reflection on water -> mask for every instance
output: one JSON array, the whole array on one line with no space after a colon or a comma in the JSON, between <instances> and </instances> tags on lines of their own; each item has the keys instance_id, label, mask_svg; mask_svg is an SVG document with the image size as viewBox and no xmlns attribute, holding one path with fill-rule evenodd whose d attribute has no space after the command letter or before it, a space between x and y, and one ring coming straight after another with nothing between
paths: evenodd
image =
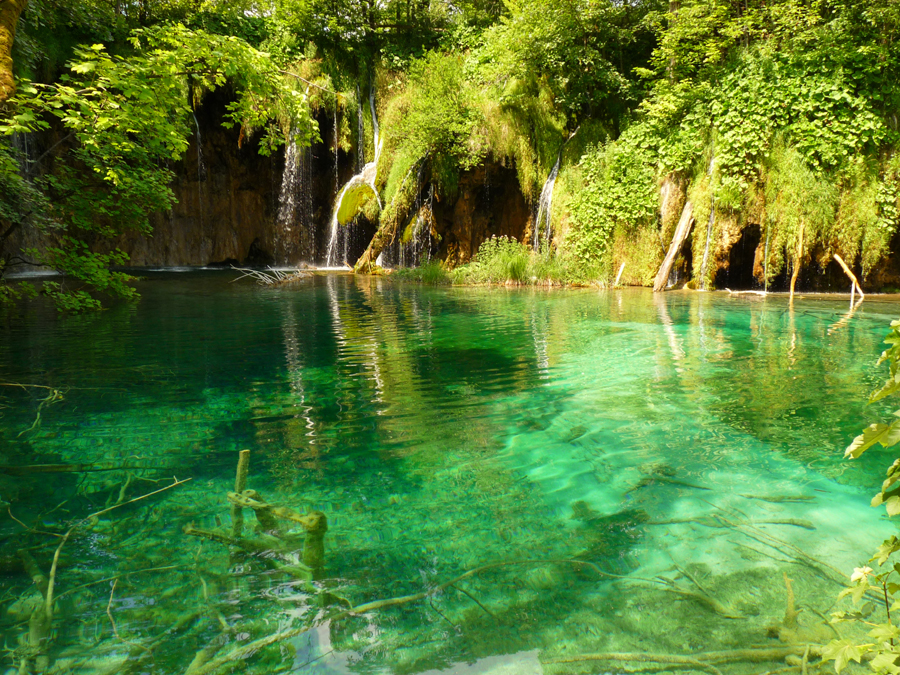
<instances>
[{"instance_id":1,"label":"reflection on water","mask_svg":"<svg viewBox=\"0 0 900 675\"><path fill-rule=\"evenodd\" d=\"M891 528L867 502L882 469L879 457L844 463L840 451L874 411L862 405L879 376L872 365L898 303L868 300L848 315L846 302L820 298L788 304L785 299L634 291L511 291L504 289L427 289L346 275L324 275L279 291L232 283L223 272L153 276L142 284L143 302L94 316L61 318L40 307L4 324L0 361L3 382L56 388L64 399L48 400L49 388L4 386L0 394L0 497L10 510L0 522L0 623L11 667L67 673L397 673L495 673L621 672L622 663L563 664L572 654L642 652L678 654L830 640L834 633L824 622L844 577ZM327 515L326 570L313 584L293 574L303 546L298 524L286 521L264 533L246 509L243 547L228 544L238 450L251 449L250 487L266 502ZM47 578L61 534L78 525L59 553L51 634L43 640L28 634L43 598L33 579L35 567ZM785 613L785 574L805 611L795 635L778 629ZM170 485L173 476L192 481L137 502L129 500ZM184 527L222 534L218 540L187 535ZM724 665L722 672L746 672L747 665ZM119 505L112 511L83 523L86 515Z\"/></svg>"}]
</instances>

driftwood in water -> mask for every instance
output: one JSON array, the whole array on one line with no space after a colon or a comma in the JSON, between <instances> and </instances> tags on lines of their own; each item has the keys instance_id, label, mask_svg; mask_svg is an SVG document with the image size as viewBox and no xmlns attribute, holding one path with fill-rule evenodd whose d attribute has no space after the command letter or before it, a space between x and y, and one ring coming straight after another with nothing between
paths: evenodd
<instances>
[{"instance_id":1,"label":"driftwood in water","mask_svg":"<svg viewBox=\"0 0 900 675\"><path fill-rule=\"evenodd\" d=\"M250 451L246 449L240 451L238 465L236 472L235 491L239 493L245 491L249 470ZM231 509L232 527L232 537L237 538L241 536L243 525L243 512L241 507L233 504Z\"/></svg>"},{"instance_id":2,"label":"driftwood in water","mask_svg":"<svg viewBox=\"0 0 900 675\"><path fill-rule=\"evenodd\" d=\"M820 654L823 648L815 644L811 647L804 645L797 646L752 648L711 652L698 652L692 655L655 654L635 652L631 653L614 653L580 654L544 659L543 664L559 664L598 661L613 661L643 663L657 663L691 665L713 673L720 672L711 664L746 663L757 663L769 661L780 661L791 655L802 656L807 649L813 654Z\"/></svg>"},{"instance_id":3,"label":"driftwood in water","mask_svg":"<svg viewBox=\"0 0 900 675\"><path fill-rule=\"evenodd\" d=\"M665 290L671 270L677 256L689 234L694 221L692 202L686 201L679 221L674 234L667 254L655 278L653 289L655 292Z\"/></svg>"},{"instance_id":4,"label":"driftwood in water","mask_svg":"<svg viewBox=\"0 0 900 675\"><path fill-rule=\"evenodd\" d=\"M731 295L748 295L767 296L767 291L745 290L734 291L734 290L728 288L724 289Z\"/></svg>"},{"instance_id":5,"label":"driftwood in water","mask_svg":"<svg viewBox=\"0 0 900 675\"><path fill-rule=\"evenodd\" d=\"M232 282L241 280L246 277L250 277L256 280L258 284L265 286L276 287L286 285L306 279L310 276L310 273L299 269L287 270L281 270L270 268L267 270L257 270L232 266L235 271L242 272L242 276L232 280Z\"/></svg>"}]
</instances>

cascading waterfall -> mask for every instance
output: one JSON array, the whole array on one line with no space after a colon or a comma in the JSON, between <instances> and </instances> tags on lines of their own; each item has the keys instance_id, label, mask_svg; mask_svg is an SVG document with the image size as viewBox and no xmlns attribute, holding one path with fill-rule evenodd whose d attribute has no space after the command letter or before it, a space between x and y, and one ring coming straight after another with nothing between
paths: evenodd
<instances>
[{"instance_id":1,"label":"cascading waterfall","mask_svg":"<svg viewBox=\"0 0 900 675\"><path fill-rule=\"evenodd\" d=\"M703 291L708 289L707 275L709 252L712 232L715 219L715 200L712 179L715 158L714 149L713 150L708 169L708 173L710 186L711 204L706 236L705 246L700 273L700 287Z\"/></svg>"},{"instance_id":2,"label":"cascading waterfall","mask_svg":"<svg viewBox=\"0 0 900 675\"><path fill-rule=\"evenodd\" d=\"M275 255L276 263L281 264L287 263L291 257L294 239L292 232L296 217L298 188L300 183L300 174L297 156L297 148L292 134L290 142L287 146L279 196L279 205L277 217L277 227L275 239Z\"/></svg>"},{"instance_id":3,"label":"cascading waterfall","mask_svg":"<svg viewBox=\"0 0 900 675\"><path fill-rule=\"evenodd\" d=\"M24 178L28 178L32 171L32 166L35 162L34 141L31 134L15 132L11 136L11 145L16 154L19 165L19 172Z\"/></svg>"},{"instance_id":4,"label":"cascading waterfall","mask_svg":"<svg viewBox=\"0 0 900 675\"><path fill-rule=\"evenodd\" d=\"M358 117L357 167L357 173L361 172L365 164L365 143L364 141L365 135L363 119L363 108L359 86L357 86L357 113Z\"/></svg>"},{"instance_id":5,"label":"cascading waterfall","mask_svg":"<svg viewBox=\"0 0 900 675\"><path fill-rule=\"evenodd\" d=\"M202 139L200 127L196 114L192 110L192 115L195 123L198 167L198 184L207 180L207 168L204 160L202 148Z\"/></svg>"},{"instance_id":6,"label":"cascading waterfall","mask_svg":"<svg viewBox=\"0 0 900 675\"><path fill-rule=\"evenodd\" d=\"M345 227L341 227L338 217L343 198L349 189L366 185L372 189L380 207L381 203L375 183L377 168L377 164L381 148L379 136L379 128L375 106L375 98L374 87L371 87L369 100L372 119L375 153L373 161L365 164L361 171L351 178L337 194L335 201L331 220L330 237L326 253L325 262L327 267L334 267L348 262L349 248L353 234L350 223ZM337 148L335 149L335 166L337 166ZM337 125L334 132L337 133Z\"/></svg>"},{"instance_id":7,"label":"cascading waterfall","mask_svg":"<svg viewBox=\"0 0 900 675\"><path fill-rule=\"evenodd\" d=\"M576 127L560 148L556 161L542 189L533 226L533 250L538 251L542 243L549 245L552 236L551 215L553 192L560 167L563 150L568 143L575 135L580 127ZM544 229L543 242L541 235L542 224Z\"/></svg>"},{"instance_id":8,"label":"cascading waterfall","mask_svg":"<svg viewBox=\"0 0 900 675\"><path fill-rule=\"evenodd\" d=\"M545 231L543 239L544 243L549 244L551 235L551 212L553 191L561 162L562 151L561 149L551 172L542 189L533 228L533 248L536 252L540 249L541 241L541 226L545 225Z\"/></svg>"},{"instance_id":9,"label":"cascading waterfall","mask_svg":"<svg viewBox=\"0 0 900 675\"><path fill-rule=\"evenodd\" d=\"M312 213L311 147L298 148L292 133L291 140L286 148L284 168L280 185L275 240L275 258L277 264L295 264L304 259L315 260L315 234Z\"/></svg>"},{"instance_id":10,"label":"cascading waterfall","mask_svg":"<svg viewBox=\"0 0 900 675\"><path fill-rule=\"evenodd\" d=\"M209 257L210 251L203 252L207 245L212 243L206 241L205 218L204 191L203 186L207 179L207 171L203 156L202 147L202 137L199 122L193 109L192 114L195 124L195 138L197 150L197 173L198 181L197 185L198 193L198 200L201 235L201 256L205 257Z\"/></svg>"},{"instance_id":11,"label":"cascading waterfall","mask_svg":"<svg viewBox=\"0 0 900 675\"><path fill-rule=\"evenodd\" d=\"M376 265L383 267L417 267L432 256L433 242L432 233L434 187L430 186L427 196L423 196L421 188L423 182L425 163L420 164L418 176L418 194L412 210L412 215L403 230L401 236L395 237L393 242L384 248L376 260ZM403 241L402 234L411 228L410 235L407 241Z\"/></svg>"},{"instance_id":12,"label":"cascading waterfall","mask_svg":"<svg viewBox=\"0 0 900 675\"><path fill-rule=\"evenodd\" d=\"M369 100L373 126L373 133L375 153L375 160L376 163L381 150L380 139L379 141L380 133L379 126L375 106L375 96L374 85L370 89L370 95Z\"/></svg>"}]
</instances>

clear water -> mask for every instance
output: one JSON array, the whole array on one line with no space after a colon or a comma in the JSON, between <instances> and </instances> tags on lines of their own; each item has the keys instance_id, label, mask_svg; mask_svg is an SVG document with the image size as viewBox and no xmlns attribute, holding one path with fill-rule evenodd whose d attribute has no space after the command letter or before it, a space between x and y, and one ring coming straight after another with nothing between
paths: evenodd
<instances>
[{"instance_id":1,"label":"clear water","mask_svg":"<svg viewBox=\"0 0 900 675\"><path fill-rule=\"evenodd\" d=\"M140 303L89 316L60 318L40 307L7 319L0 340L2 381L57 387L64 400L40 406L47 389L0 387L0 495L11 511L0 519L0 629L8 651L23 643L37 592L17 561L16 549L28 547L46 575L60 534L91 513L190 477L190 482L109 513L76 529L61 551L49 658L54 673L593 673L622 672L619 662L565 665L550 662L566 655L603 652L691 653L784 644L776 635L786 606L785 573L802 608L799 640L827 642L833 635L823 622L847 573L894 528L868 502L887 462L883 455L845 463L841 450L861 426L889 409L862 405L881 375L873 366L889 322L900 310L896 301L868 299L848 321L846 299L806 298L789 309L786 299L674 293L425 288L347 275L320 275L285 289L263 289L226 272L146 275ZM325 577L313 585L270 569L271 556L241 557L218 543L184 535L184 526L230 529L229 502L239 449L251 449L250 486L270 501L299 510L320 509L328 518ZM348 616L345 606L428 592L429 597ZM468 570L499 561L517 564L490 568L445 588L437 587ZM83 464L80 471L36 473L21 466ZM16 670L22 651L6 652L7 667ZM255 539L253 514L246 512L245 535ZM725 665L722 672L749 673L747 664ZM278 633L286 636L265 647L259 640Z\"/></svg>"}]
</instances>

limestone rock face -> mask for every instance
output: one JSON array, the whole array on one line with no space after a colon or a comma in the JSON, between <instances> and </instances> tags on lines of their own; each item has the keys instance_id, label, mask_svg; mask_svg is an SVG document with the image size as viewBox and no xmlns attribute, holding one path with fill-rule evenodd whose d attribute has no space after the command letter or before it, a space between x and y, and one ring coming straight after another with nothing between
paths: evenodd
<instances>
[{"instance_id":1,"label":"limestone rock face","mask_svg":"<svg viewBox=\"0 0 900 675\"><path fill-rule=\"evenodd\" d=\"M184 159L173 167L176 177L173 188L177 202L170 212L153 214L150 219L154 231L148 236L127 233L113 244L130 255L132 266L183 266L220 264L233 262L259 265L314 262L322 245L321 236L329 216L335 182L334 155L323 142L316 143L307 153L305 172L298 180L306 198L296 206L306 212L293 214L289 223L279 222L279 200L286 155L283 149L269 157L260 156L256 137L239 143L240 129L224 129L221 123L227 99L217 92L208 96L196 113L200 142L195 133ZM349 158L341 153L339 162L344 173L352 169ZM332 125L320 119L321 134L327 139Z\"/></svg>"},{"instance_id":2,"label":"limestone rock face","mask_svg":"<svg viewBox=\"0 0 900 675\"><path fill-rule=\"evenodd\" d=\"M468 262L477 251L482 242L493 236L507 236L520 241L524 240L531 216L530 210L520 188L515 170L490 161L460 176L458 194L455 200L449 203L434 201L435 230L441 238L438 256L452 266Z\"/></svg>"},{"instance_id":3,"label":"limestone rock face","mask_svg":"<svg viewBox=\"0 0 900 675\"><path fill-rule=\"evenodd\" d=\"M91 246L102 253L117 248L130 255L130 266L197 266L236 263L259 265L316 262L327 241L327 227L336 186L353 174L355 158L342 151L335 156L332 139L334 126L331 119L319 119L321 140L302 152L302 173L296 180L296 203L287 222L279 217L280 197L286 154L283 148L269 157L260 156L258 137L241 138L240 128L225 129L221 123L229 100L227 92L217 91L209 94L195 111L194 127L184 158L168 167L176 174L171 185L176 201L170 212L150 214L151 235L128 231L113 240L97 240ZM27 226L15 233L5 245L5 252L15 253L29 247L40 250L53 240ZM52 145L54 139L48 137L44 145Z\"/></svg>"},{"instance_id":4,"label":"limestone rock face","mask_svg":"<svg viewBox=\"0 0 900 675\"><path fill-rule=\"evenodd\" d=\"M269 157L260 156L258 138L243 136L239 128L225 129L221 123L230 97L226 91L210 92L195 111L194 128L184 158L169 165L175 176L171 185L176 201L171 211L150 214L151 234L126 232L112 240L95 240L90 246L100 253L118 248L128 255L130 267L173 267L239 264L259 266L323 263L330 235L331 213L337 192L360 168L356 152L334 151L335 120L322 114L318 119L321 139L310 148L296 151L292 157L283 148ZM469 261L486 238L505 235L524 242L532 214L519 186L515 170L489 158L484 164L462 174L454 197L433 200L433 232L436 236L436 256L454 266ZM15 253L30 247L39 250L51 244L52 239L26 226L6 242L5 252ZM353 228L346 254L351 263L362 254L376 230L376 223L359 221ZM286 164L293 160L300 172L287 187L294 201L287 216L282 188Z\"/></svg>"}]
</instances>

